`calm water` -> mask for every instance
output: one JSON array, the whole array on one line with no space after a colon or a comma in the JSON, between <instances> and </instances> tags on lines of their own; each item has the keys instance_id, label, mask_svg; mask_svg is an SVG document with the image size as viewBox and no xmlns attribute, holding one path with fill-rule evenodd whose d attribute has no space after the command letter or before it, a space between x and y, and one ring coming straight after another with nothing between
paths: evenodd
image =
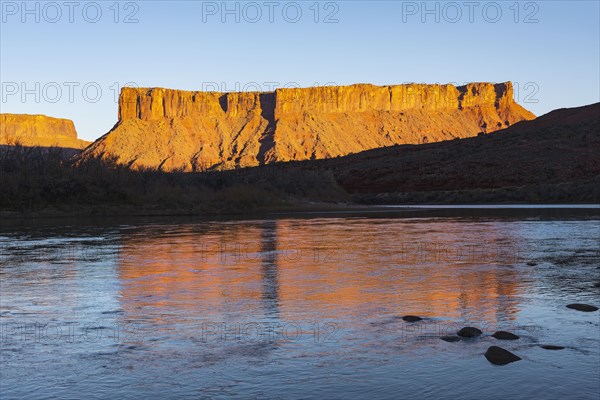
<instances>
[{"instance_id":1,"label":"calm water","mask_svg":"<svg viewBox=\"0 0 600 400\"><path fill-rule=\"evenodd\" d=\"M600 313L584 313L564 308L567 303L577 302L600 305L600 289L593 285L600 280L599 222L594 216L544 217L457 217L403 218L369 216L329 217L215 222L157 221L20 225L0 227L1 299L1 399L42 398L239 398L264 399L313 398L430 398L597 399L600 393ZM505 366L493 366L482 355L490 345L499 345L519 355L524 360ZM438 338L468 324L483 329L483 337L449 344ZM512 342L498 341L489 335L500 329L516 332L522 339ZM419 315L426 319L413 325L399 318L407 314ZM539 344L563 345L564 351L543 350Z\"/></svg>"}]
</instances>

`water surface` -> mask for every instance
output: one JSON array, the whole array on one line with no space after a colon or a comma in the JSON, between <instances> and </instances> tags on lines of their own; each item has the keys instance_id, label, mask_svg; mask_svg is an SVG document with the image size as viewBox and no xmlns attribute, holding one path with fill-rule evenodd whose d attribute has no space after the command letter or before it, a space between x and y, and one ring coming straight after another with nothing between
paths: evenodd
<instances>
[{"instance_id":1,"label":"water surface","mask_svg":"<svg viewBox=\"0 0 600 400\"><path fill-rule=\"evenodd\" d=\"M263 219L234 221L205 221L167 220L29 223L0 228L1 296L1 394L3 399L32 398L275 398L436 398L597 399L600 389L599 313L581 313L564 307L573 301L600 305L600 271L599 228L597 216L541 217L472 216L464 217L398 217L386 216ZM491 365L482 355L490 345L503 346L524 360L502 367ZM438 339L466 325L477 326L485 332L481 338L451 344ZM517 333L521 340L501 343L489 335L500 329ZM400 318L408 314L420 315L425 320L411 325ZM560 351L543 350L539 344L553 344L567 347Z\"/></svg>"}]
</instances>

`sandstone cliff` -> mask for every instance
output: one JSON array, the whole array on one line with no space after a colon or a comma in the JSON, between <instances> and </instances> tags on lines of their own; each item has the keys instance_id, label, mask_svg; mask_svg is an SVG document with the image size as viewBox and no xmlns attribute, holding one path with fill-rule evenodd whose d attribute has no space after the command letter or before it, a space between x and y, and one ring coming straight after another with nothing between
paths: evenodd
<instances>
[{"instance_id":1,"label":"sandstone cliff","mask_svg":"<svg viewBox=\"0 0 600 400\"><path fill-rule=\"evenodd\" d=\"M74 125L71 120L48 117L43 115L11 114L0 114L0 145L16 145L18 144L29 147L37 146L42 147L57 147L78 149L82 149L91 143L77 138L77 133Z\"/></svg>"},{"instance_id":2,"label":"sandstone cliff","mask_svg":"<svg viewBox=\"0 0 600 400\"><path fill-rule=\"evenodd\" d=\"M388 86L360 85L295 89L280 89L266 93L251 92L235 93L198 92L161 89L123 88L119 102L119 120L113 129L83 152L82 159L95 157L110 158L134 168L157 168L168 171L175 170L197 171L206 169L243 167L281 161L329 158L397 144L416 144L468 137L505 128L519 121L533 119L534 115L514 102L512 84L473 83L464 86L412 84Z\"/></svg>"}]
</instances>

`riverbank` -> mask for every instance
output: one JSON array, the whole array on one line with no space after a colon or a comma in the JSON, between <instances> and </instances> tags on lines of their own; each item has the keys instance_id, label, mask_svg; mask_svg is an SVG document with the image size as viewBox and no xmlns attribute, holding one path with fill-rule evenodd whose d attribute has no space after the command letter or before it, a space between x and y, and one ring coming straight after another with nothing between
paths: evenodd
<instances>
[{"instance_id":1,"label":"riverbank","mask_svg":"<svg viewBox=\"0 0 600 400\"><path fill-rule=\"evenodd\" d=\"M238 220L261 219L338 217L404 217L421 218L444 217L501 217L505 216L526 217L600 217L600 204L516 204L512 203L496 204L428 204L374 205L318 203L309 202L302 204L292 204L269 208L260 208L246 212L206 212L202 213L181 209L164 209L148 210L131 207L111 207L88 209L48 209L28 212L0 211L0 224L13 224L19 221L60 220L78 220L98 222L98 220L149 220L156 221L165 220L170 222L177 219L196 220Z\"/></svg>"}]
</instances>

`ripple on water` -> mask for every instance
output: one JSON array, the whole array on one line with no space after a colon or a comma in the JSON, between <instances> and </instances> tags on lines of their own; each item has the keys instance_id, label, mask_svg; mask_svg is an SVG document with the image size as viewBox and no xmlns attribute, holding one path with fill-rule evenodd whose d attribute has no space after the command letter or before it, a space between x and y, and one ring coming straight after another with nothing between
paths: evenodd
<instances>
[{"instance_id":1,"label":"ripple on water","mask_svg":"<svg viewBox=\"0 0 600 400\"><path fill-rule=\"evenodd\" d=\"M120 398L212 395L217 398L259 396L271 398L336 397L343 392L362 397L473 397L493 397L502 392L506 397L533 398L541 392L548 398L591 397L597 390L599 347L598 314L577 312L564 307L570 303L597 303L597 269L600 251L592 238L597 231L596 220L427 218L385 218L290 219L189 223L122 224L109 227L38 228L33 235L15 231L0 236L2 256L2 339L3 383L10 398L26 397L41 391L74 398L83 389L90 393L110 393ZM519 362L498 368L488 363L483 353L498 343L523 359ZM450 343L440 339L466 326L479 327L483 335ZM53 327L37 337L18 329L34 322ZM516 333L520 339L500 342L490 335L500 330ZM75 250L68 260L56 256L65 246ZM414 323L401 320L409 314L424 318ZM541 348L548 344L565 347L558 352Z\"/></svg>"}]
</instances>

